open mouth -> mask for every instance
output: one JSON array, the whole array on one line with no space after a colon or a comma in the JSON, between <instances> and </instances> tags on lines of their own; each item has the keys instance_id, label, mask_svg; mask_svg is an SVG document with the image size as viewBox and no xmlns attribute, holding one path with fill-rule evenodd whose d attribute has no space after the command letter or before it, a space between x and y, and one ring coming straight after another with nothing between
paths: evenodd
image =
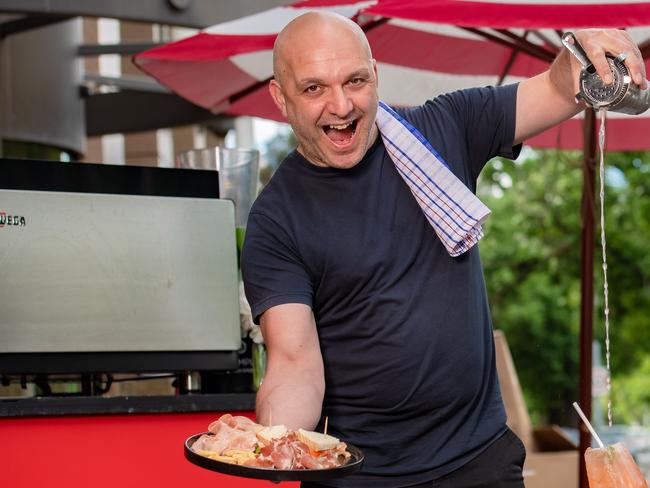
<instances>
[{"instance_id":1,"label":"open mouth","mask_svg":"<svg viewBox=\"0 0 650 488\"><path fill-rule=\"evenodd\" d=\"M344 146L351 141L355 133L357 125L357 119L343 124L332 124L323 126L323 130L329 139L337 146Z\"/></svg>"}]
</instances>

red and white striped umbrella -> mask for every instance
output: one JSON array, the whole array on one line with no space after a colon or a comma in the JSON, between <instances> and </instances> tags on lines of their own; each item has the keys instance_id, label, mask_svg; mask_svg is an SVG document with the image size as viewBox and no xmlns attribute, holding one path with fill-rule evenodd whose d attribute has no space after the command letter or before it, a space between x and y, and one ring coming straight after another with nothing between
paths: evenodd
<instances>
[{"instance_id":1,"label":"red and white striped umbrella","mask_svg":"<svg viewBox=\"0 0 650 488\"><path fill-rule=\"evenodd\" d=\"M650 1L628 0L307 0L208 28L196 36L141 53L134 58L139 67L181 96L213 112L283 120L268 95L267 84L272 75L272 48L277 33L292 19L308 10L323 9L334 11L353 19L364 28L378 64L380 98L392 105L414 105L445 92L467 87L516 82L539 73L547 68L558 50L561 31L592 27L626 28L640 47L650 74ZM608 114L607 150L650 150L650 111L640 116L629 116L613 113ZM532 146L571 149L583 149L582 114L526 142ZM591 404L591 333L593 326L591 315L586 312L581 316L581 401L583 409L589 412ZM583 249L593 248L593 188L585 184L583 223ZM582 277L583 311L590 309L589 297L593 296L593 257L585 250ZM590 442L589 436L581 432L581 448L583 452ZM581 478L581 486L587 487L586 478Z\"/></svg>"},{"instance_id":2,"label":"red and white striped umbrella","mask_svg":"<svg viewBox=\"0 0 650 488\"><path fill-rule=\"evenodd\" d=\"M554 4L539 0L367 0L307 0L210 27L191 37L140 53L133 59L141 69L184 98L216 113L256 116L276 120L283 120L268 94L267 83L272 75L272 47L277 33L292 19L308 10L321 9L337 12L357 21L365 30L378 65L380 97L389 104L399 106L419 104L441 93L467 87L515 82L539 73L548 67L560 45L559 31L588 27L625 27L641 46L645 58L650 57L650 2L627 0L555 0ZM650 149L650 111L642 116L609 115L607 143L609 150ZM527 142L533 146L572 149L583 148L580 116ZM650 74L650 63L646 62Z\"/></svg>"}]
</instances>

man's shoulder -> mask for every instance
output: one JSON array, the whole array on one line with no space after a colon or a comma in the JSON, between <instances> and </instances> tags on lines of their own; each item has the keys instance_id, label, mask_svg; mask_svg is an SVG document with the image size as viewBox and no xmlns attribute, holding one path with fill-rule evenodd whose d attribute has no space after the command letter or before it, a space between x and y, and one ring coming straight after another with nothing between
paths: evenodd
<instances>
[{"instance_id":1,"label":"man's shoulder","mask_svg":"<svg viewBox=\"0 0 650 488\"><path fill-rule=\"evenodd\" d=\"M281 219L285 212L293 206L292 202L299 193L300 183L299 181L301 172L296 170L293 164L293 153L291 153L281 162L273 173L269 180L261 190L254 202L251 208L251 214L259 214L267 217L271 217L275 220Z\"/></svg>"},{"instance_id":2,"label":"man's shoulder","mask_svg":"<svg viewBox=\"0 0 650 488\"><path fill-rule=\"evenodd\" d=\"M448 122L450 119L455 118L464 111L464 106L471 102L476 96L473 89L466 89L447 93L440 94L430 99L426 100L423 104L415 106L395 108L396 112L410 123L424 130L437 122Z\"/></svg>"},{"instance_id":3,"label":"man's shoulder","mask_svg":"<svg viewBox=\"0 0 650 488\"><path fill-rule=\"evenodd\" d=\"M408 120L410 118L424 112L443 114L446 112L453 112L466 109L471 106L483 104L487 99L493 99L506 101L516 96L517 84L510 85L473 87L466 88L440 94L426 101L422 104L417 106L394 108L398 113Z\"/></svg>"},{"instance_id":4,"label":"man's shoulder","mask_svg":"<svg viewBox=\"0 0 650 488\"><path fill-rule=\"evenodd\" d=\"M295 170L293 162L294 158L293 152L285 157L277 166L258 196L258 200L265 195L272 195L279 192L290 183L292 179L299 177Z\"/></svg>"},{"instance_id":5,"label":"man's shoulder","mask_svg":"<svg viewBox=\"0 0 650 488\"><path fill-rule=\"evenodd\" d=\"M431 131L449 136L456 130L463 130L469 120L474 120L478 114L488 115L494 114L505 108L514 106L516 100L517 84L513 85L476 87L462 89L438 95L419 106L396 108L397 113L417 128L427 134ZM490 114L484 114L486 110Z\"/></svg>"}]
</instances>

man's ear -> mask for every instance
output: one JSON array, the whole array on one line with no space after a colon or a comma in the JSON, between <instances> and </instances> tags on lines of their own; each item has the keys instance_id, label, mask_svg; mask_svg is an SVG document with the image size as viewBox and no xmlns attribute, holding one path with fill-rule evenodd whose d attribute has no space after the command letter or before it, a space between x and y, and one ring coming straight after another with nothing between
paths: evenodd
<instances>
[{"instance_id":1,"label":"man's ear","mask_svg":"<svg viewBox=\"0 0 650 488\"><path fill-rule=\"evenodd\" d=\"M285 118L287 117L286 104L285 98L281 87L274 78L269 83L269 91L272 98L275 104L281 112Z\"/></svg>"},{"instance_id":2,"label":"man's ear","mask_svg":"<svg viewBox=\"0 0 650 488\"><path fill-rule=\"evenodd\" d=\"M373 70L375 78L375 84L378 88L378 80L377 65L376 61L373 57L372 62Z\"/></svg>"}]
</instances>

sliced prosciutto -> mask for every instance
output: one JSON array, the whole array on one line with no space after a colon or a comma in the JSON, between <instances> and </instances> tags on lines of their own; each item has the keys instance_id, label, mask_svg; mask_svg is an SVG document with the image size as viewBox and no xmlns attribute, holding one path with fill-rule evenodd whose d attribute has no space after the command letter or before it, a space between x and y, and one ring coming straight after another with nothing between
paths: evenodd
<instances>
[{"instance_id":1,"label":"sliced prosciutto","mask_svg":"<svg viewBox=\"0 0 650 488\"><path fill-rule=\"evenodd\" d=\"M287 430L285 434L280 437L262 442L263 436L256 436L264 427L243 416L233 416L229 414L225 414L208 426L209 433L201 436L193 444L192 449L199 454L209 456L215 455L224 457L219 459L251 467L266 469L287 470L307 470L336 468L342 465L350 458L351 454L347 451L345 443L340 442L335 448L319 451L315 451L299 438L295 431ZM229 457L233 451L248 451L247 457L241 457L236 461L228 461Z\"/></svg>"},{"instance_id":2,"label":"sliced prosciutto","mask_svg":"<svg viewBox=\"0 0 650 488\"><path fill-rule=\"evenodd\" d=\"M239 449L253 452L259 443L255 434L264 427L243 416L233 416L229 414L225 414L216 421L211 423L208 428L210 434L204 434L195 442L192 448L195 452L202 451L208 451L220 455L227 449Z\"/></svg>"}]
</instances>

